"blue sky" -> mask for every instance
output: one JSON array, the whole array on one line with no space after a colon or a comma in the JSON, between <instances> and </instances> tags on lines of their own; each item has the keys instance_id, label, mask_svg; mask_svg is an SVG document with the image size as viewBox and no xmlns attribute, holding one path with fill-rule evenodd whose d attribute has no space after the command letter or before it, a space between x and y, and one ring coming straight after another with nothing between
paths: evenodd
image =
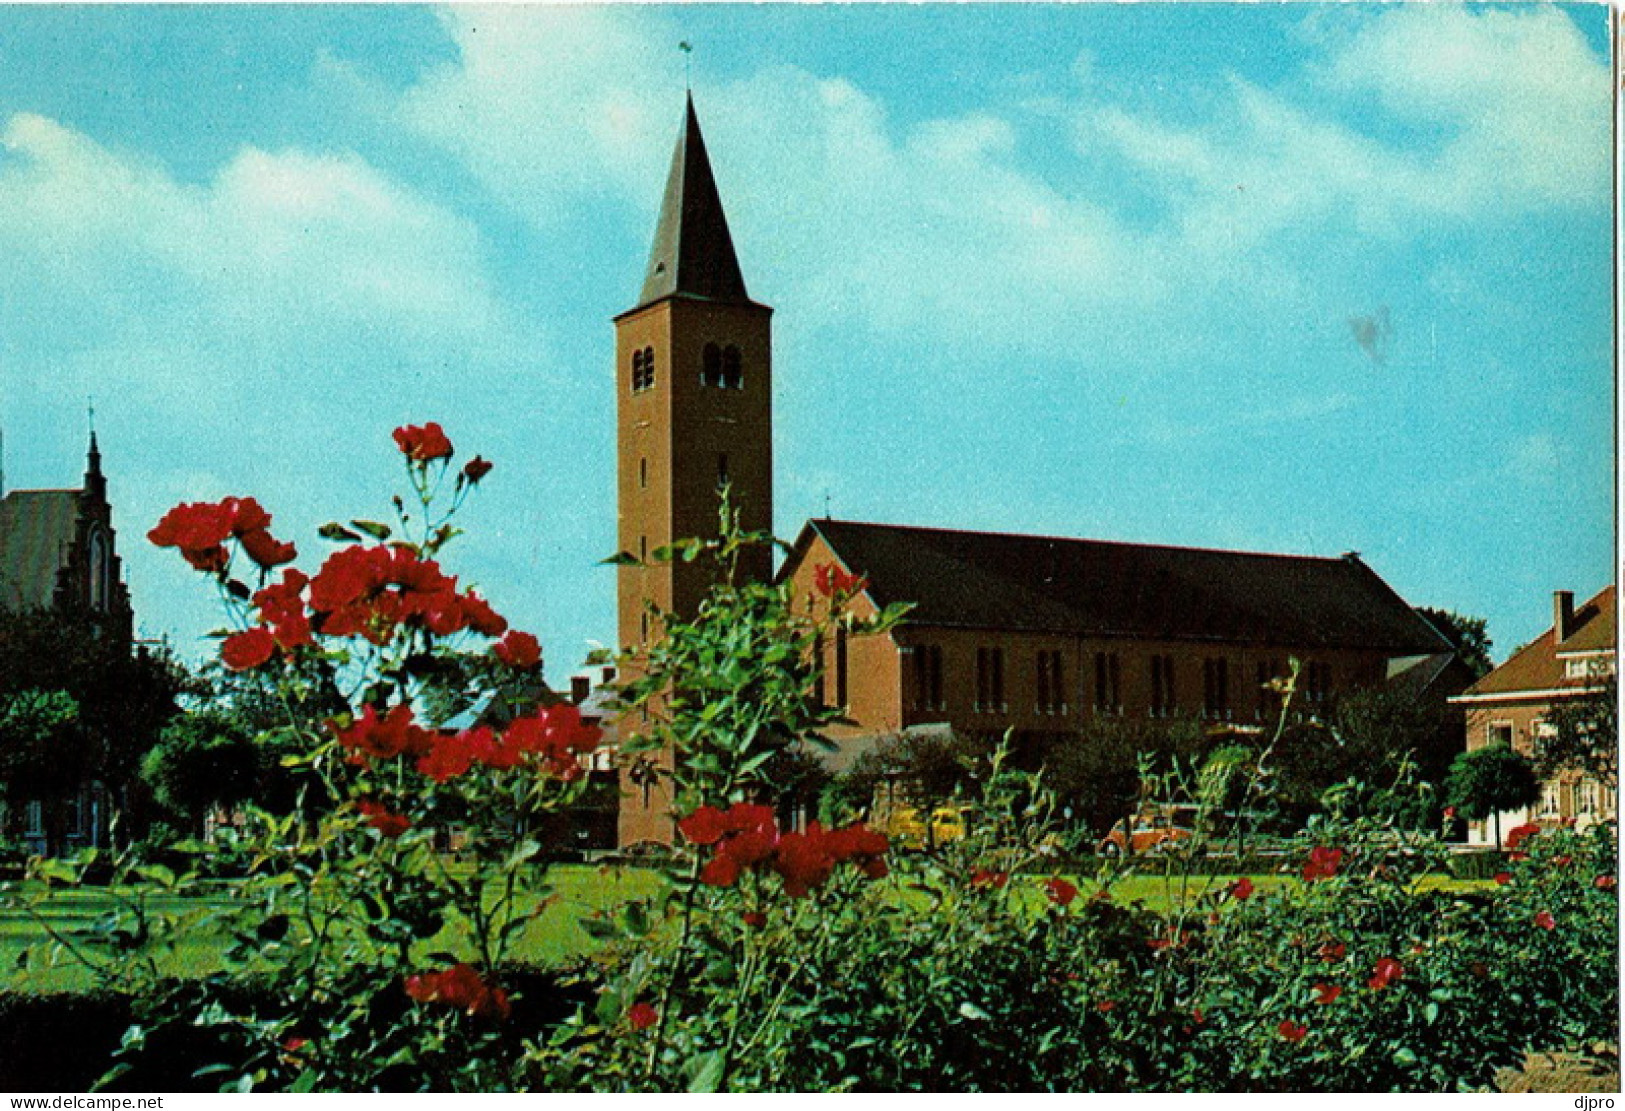
<instances>
[{"instance_id":1,"label":"blue sky","mask_svg":"<svg viewBox=\"0 0 1625 1111\"><path fill-rule=\"evenodd\" d=\"M1408 600L1488 617L1498 659L1548 625L1553 588L1588 595L1609 581L1614 554L1610 115L1604 6L1098 4L1073 6L361 7L13 7L0 9L0 405L7 488L77 484L91 395L140 628L194 655L218 616L210 591L143 534L176 501L255 494L315 569L322 520L384 513L398 477L390 429L439 419L460 449L498 464L464 518L473 536L450 563L544 643L555 682L613 633L613 475L612 315L633 305L681 112L687 39L696 101L751 294L775 307L776 529L787 537L826 506L844 518L1328 555L1355 549Z\"/></svg>"}]
</instances>

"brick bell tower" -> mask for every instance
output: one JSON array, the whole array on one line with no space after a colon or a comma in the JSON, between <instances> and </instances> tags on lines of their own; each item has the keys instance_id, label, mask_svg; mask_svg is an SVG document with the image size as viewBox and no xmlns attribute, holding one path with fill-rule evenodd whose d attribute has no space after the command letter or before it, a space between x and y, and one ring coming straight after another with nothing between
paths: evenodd
<instances>
[{"instance_id":1,"label":"brick bell tower","mask_svg":"<svg viewBox=\"0 0 1625 1111\"><path fill-rule=\"evenodd\" d=\"M690 95L669 172L645 280L636 306L615 318L616 346L618 550L642 559L676 539L717 536L720 487L726 482L743 530L772 530L771 309L748 296ZM618 567L618 641L625 649L645 646L659 636L658 611L692 616L714 578L715 564L699 562ZM620 843L673 839L665 787L628 784L622 796ZM772 575L772 553L764 548L740 571L765 581Z\"/></svg>"}]
</instances>

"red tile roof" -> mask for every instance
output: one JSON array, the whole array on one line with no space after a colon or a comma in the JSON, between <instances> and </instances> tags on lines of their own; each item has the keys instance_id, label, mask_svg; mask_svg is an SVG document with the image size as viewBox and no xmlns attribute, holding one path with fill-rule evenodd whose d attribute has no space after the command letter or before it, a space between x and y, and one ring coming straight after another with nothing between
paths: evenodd
<instances>
[{"instance_id":1,"label":"red tile roof","mask_svg":"<svg viewBox=\"0 0 1625 1111\"><path fill-rule=\"evenodd\" d=\"M1464 692L1463 698L1582 688L1588 684L1589 676L1567 677L1565 663L1557 653L1611 650L1617 643L1616 588L1610 585L1574 611L1575 628L1561 645L1555 643L1555 628L1548 629L1538 638L1518 650L1505 662L1480 679Z\"/></svg>"}]
</instances>

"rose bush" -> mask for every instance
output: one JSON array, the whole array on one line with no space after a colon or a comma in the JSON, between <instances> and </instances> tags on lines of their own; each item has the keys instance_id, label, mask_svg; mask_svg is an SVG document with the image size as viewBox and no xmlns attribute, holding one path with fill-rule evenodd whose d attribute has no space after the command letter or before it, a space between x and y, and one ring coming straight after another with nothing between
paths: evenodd
<instances>
[{"instance_id":1,"label":"rose bush","mask_svg":"<svg viewBox=\"0 0 1625 1111\"><path fill-rule=\"evenodd\" d=\"M899 853L834 791L805 816L784 807L786 771L806 764L841 711L818 700L817 651L838 625L850 635L884 635L905 613L856 616L863 579L834 567L817 568L811 597L736 576L742 552L771 538L740 533L725 503L718 537L662 547L651 559L712 562L717 584L693 616L654 612L655 643L620 659L620 757L628 781L664 781L679 835L656 891L584 922L604 947L546 988L514 969L513 948L549 895L537 829L581 795L599 735L573 707L535 698L541 647L441 564L457 509L493 468L478 456L458 470L446 430L432 423L396 431L412 497L395 501L395 522L334 522L320 532L335 547L309 575L253 498L177 506L150 534L217 586L232 623L221 635L222 666L263 684L285 710L273 741L303 792L291 814L246 809L231 851L247 865L226 904L217 898L176 916L147 898L200 892L209 849L189 871L134 860L122 877L123 906L91 937L56 936L55 945L138 997L120 1068L166 1053L178 1028L209 1029L212 1058L196 1082L233 1089L866 1090L1450 1090L1479 1087L1526 1051L1617 1040L1617 896L1614 829L1514 829L1503 875L1457 894L1427 886L1446 856L1438 838L1393 823L1416 799L1351 783L1332 790L1270 881L1203 873L1201 833L1162 856L1079 870L1075 835L1037 772L1019 770L996 748L976 797L962 800L968 835L924 853ZM1249 763L1168 773L1147 795L1244 811L1268 804L1268 750ZM176 988L158 978L167 946L214 927L233 937L226 968ZM1161 869L1166 900L1155 910L1123 898L1126 879ZM56 884L78 878L66 862L38 861L34 875Z\"/></svg>"}]
</instances>

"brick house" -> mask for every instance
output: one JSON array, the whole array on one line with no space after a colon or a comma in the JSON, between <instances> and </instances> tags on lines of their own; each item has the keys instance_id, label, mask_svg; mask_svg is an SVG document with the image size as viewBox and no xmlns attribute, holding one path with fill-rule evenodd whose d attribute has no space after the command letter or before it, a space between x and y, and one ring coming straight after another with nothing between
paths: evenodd
<instances>
[{"instance_id":1,"label":"brick house","mask_svg":"<svg viewBox=\"0 0 1625 1111\"><path fill-rule=\"evenodd\" d=\"M1616 588L1610 585L1577 608L1571 591L1554 592L1553 626L1450 701L1464 710L1468 751L1499 742L1527 755L1532 753L1536 738L1553 728L1547 719L1555 705L1603 690L1606 678L1615 673L1617 644ZM1566 773L1544 782L1542 801L1530 810L1501 814L1501 829L1527 821L1550 822L1571 818L1581 825L1617 818L1617 787L1576 773ZM1491 821L1471 823L1469 841L1487 845L1493 838Z\"/></svg>"},{"instance_id":2,"label":"brick house","mask_svg":"<svg viewBox=\"0 0 1625 1111\"><path fill-rule=\"evenodd\" d=\"M1300 660L1299 703L1312 711L1341 694L1435 667L1450 651L1443 638L1356 555L1320 558L821 520L807 522L781 572L798 596L816 597L812 576L823 563L866 577L869 584L853 605L863 615L900 601L915 607L891 634L825 644L825 697L846 709L851 724L833 731L846 764L870 738L917 726L944 725L969 735L1017 733L1062 740L1093 718L1156 720L1190 715L1231 730L1263 727L1278 713L1278 701L1264 685Z\"/></svg>"}]
</instances>

